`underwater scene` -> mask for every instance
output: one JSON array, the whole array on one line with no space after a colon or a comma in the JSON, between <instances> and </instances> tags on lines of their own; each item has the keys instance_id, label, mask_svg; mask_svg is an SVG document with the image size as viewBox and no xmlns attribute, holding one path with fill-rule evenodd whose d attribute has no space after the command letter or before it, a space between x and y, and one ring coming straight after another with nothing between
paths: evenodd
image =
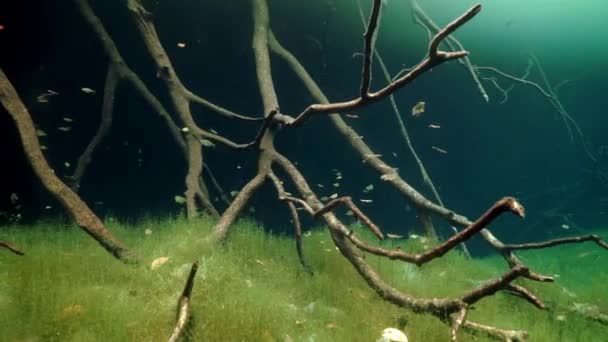
<instances>
[{"instance_id":1,"label":"underwater scene","mask_svg":"<svg viewBox=\"0 0 608 342\"><path fill-rule=\"evenodd\" d=\"M37 0L0 3L0 341L269 341L292 342L357 341L383 342L484 341L608 341L608 57L608 3L604 0L570 1L412 0Z\"/></svg>"}]
</instances>

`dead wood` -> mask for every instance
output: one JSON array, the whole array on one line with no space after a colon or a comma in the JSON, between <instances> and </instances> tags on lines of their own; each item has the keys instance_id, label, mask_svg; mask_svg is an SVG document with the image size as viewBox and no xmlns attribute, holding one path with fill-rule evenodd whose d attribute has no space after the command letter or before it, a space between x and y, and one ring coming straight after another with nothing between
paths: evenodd
<instances>
[{"instance_id":1,"label":"dead wood","mask_svg":"<svg viewBox=\"0 0 608 342\"><path fill-rule=\"evenodd\" d=\"M36 175L44 186L63 206L81 228L116 258L126 263L137 263L138 257L121 242L105 227L101 221L75 192L58 178L47 162L40 148L35 126L28 111L3 71L0 68L0 101L14 121L26 156Z\"/></svg>"},{"instance_id":2,"label":"dead wood","mask_svg":"<svg viewBox=\"0 0 608 342\"><path fill-rule=\"evenodd\" d=\"M191 306L192 288L193 290L194 280L195 276L198 269L198 263L197 261L193 263L188 277L183 291L178 301L178 311L176 323L174 330L168 341L171 342L175 342L179 340L185 329L190 319Z\"/></svg>"},{"instance_id":3,"label":"dead wood","mask_svg":"<svg viewBox=\"0 0 608 342\"><path fill-rule=\"evenodd\" d=\"M19 248L13 244L8 242L9 241L1 240L0 241L0 247L6 248L7 249L15 254L22 256L26 254Z\"/></svg>"}]
</instances>

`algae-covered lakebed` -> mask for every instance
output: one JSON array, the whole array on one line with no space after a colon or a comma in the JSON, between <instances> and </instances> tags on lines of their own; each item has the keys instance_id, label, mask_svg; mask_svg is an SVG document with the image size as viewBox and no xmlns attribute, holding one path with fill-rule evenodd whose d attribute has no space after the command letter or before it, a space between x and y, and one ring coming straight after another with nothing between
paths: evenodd
<instances>
[{"instance_id":1,"label":"algae-covered lakebed","mask_svg":"<svg viewBox=\"0 0 608 342\"><path fill-rule=\"evenodd\" d=\"M192 262L198 260L200 264L195 280L192 298L192 317L186 338L192 341L376 341L387 326L402 329L411 341L449 341L449 332L444 323L429 315L414 313L383 301L367 285L336 249L325 228L318 228L306 233L303 238L304 252L315 275L301 271L292 238L266 232L252 221L240 221L224 245L211 247L201 243L199 239L210 232L213 222L205 218L188 221L179 219L147 220L132 226L109 221L108 226L138 252L143 262L136 266L119 263L76 227L52 223L1 228L2 235L24 250L25 256L18 256L3 250L0 254L0 341L166 341L174 328L177 304ZM608 329L601 323L587 317L594 312L608 312L606 253L591 243L562 246L540 252L522 252L521 257L535 270L556 276L556 282L547 284L519 280L546 302L548 310L541 310L503 291L476 303L468 318L504 328L529 330L531 341L606 341ZM504 261L497 257L468 260L456 250L422 267L367 256L368 262L377 267L390 284L413 295L429 298L455 295L504 271ZM382 243L388 247L400 245L404 250L419 250L430 241L410 239ZM486 336L462 334L461 341L487 341ZM161 256L169 260L154 270L149 265ZM372 239L356 226L366 238Z\"/></svg>"}]
</instances>

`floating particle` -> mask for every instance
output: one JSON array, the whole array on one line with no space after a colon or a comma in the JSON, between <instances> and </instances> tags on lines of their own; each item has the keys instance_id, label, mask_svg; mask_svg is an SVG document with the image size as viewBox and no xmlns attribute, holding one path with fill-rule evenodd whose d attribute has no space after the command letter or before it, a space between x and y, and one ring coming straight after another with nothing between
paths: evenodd
<instances>
[{"instance_id":1,"label":"floating particle","mask_svg":"<svg viewBox=\"0 0 608 342\"><path fill-rule=\"evenodd\" d=\"M201 144L206 147L215 147L216 145L212 141L205 139L201 139Z\"/></svg>"},{"instance_id":2,"label":"floating particle","mask_svg":"<svg viewBox=\"0 0 608 342\"><path fill-rule=\"evenodd\" d=\"M335 193L330 196L328 197L331 199L335 199L339 196L337 195L339 194Z\"/></svg>"},{"instance_id":3,"label":"floating particle","mask_svg":"<svg viewBox=\"0 0 608 342\"><path fill-rule=\"evenodd\" d=\"M428 128L429 127L430 128L437 129L441 127L438 125L433 124L429 124Z\"/></svg>"},{"instance_id":4,"label":"floating particle","mask_svg":"<svg viewBox=\"0 0 608 342\"><path fill-rule=\"evenodd\" d=\"M370 184L366 186L363 191L366 192L370 192L374 190L374 186L371 184Z\"/></svg>"},{"instance_id":5,"label":"floating particle","mask_svg":"<svg viewBox=\"0 0 608 342\"><path fill-rule=\"evenodd\" d=\"M185 132L189 132L189 128L188 127L184 127L180 129L182 130L180 131Z\"/></svg>"},{"instance_id":6,"label":"floating particle","mask_svg":"<svg viewBox=\"0 0 608 342\"><path fill-rule=\"evenodd\" d=\"M73 119L72 119L68 117L63 117L62 120L69 123L73 122Z\"/></svg>"},{"instance_id":7,"label":"floating particle","mask_svg":"<svg viewBox=\"0 0 608 342\"><path fill-rule=\"evenodd\" d=\"M186 202L186 198L182 196L178 195L177 195L173 197L175 198L174 199L175 203L180 204L185 204Z\"/></svg>"},{"instance_id":8,"label":"floating particle","mask_svg":"<svg viewBox=\"0 0 608 342\"><path fill-rule=\"evenodd\" d=\"M423 101L421 101L414 105L411 111L412 115L412 116L417 117L421 116L425 111L425 102Z\"/></svg>"},{"instance_id":9,"label":"floating particle","mask_svg":"<svg viewBox=\"0 0 608 342\"><path fill-rule=\"evenodd\" d=\"M87 87L83 87L82 89L81 87L81 91L87 94L91 94L95 93L95 90L92 89Z\"/></svg>"},{"instance_id":10,"label":"floating particle","mask_svg":"<svg viewBox=\"0 0 608 342\"><path fill-rule=\"evenodd\" d=\"M433 146L431 146L431 148L443 154L447 154L448 152L446 150Z\"/></svg>"},{"instance_id":11,"label":"floating particle","mask_svg":"<svg viewBox=\"0 0 608 342\"><path fill-rule=\"evenodd\" d=\"M61 126L56 128L59 130L65 132L69 132L71 129L71 127L67 126Z\"/></svg>"},{"instance_id":12,"label":"floating particle","mask_svg":"<svg viewBox=\"0 0 608 342\"><path fill-rule=\"evenodd\" d=\"M371 199L360 199L361 202L366 203L371 203L374 201Z\"/></svg>"},{"instance_id":13,"label":"floating particle","mask_svg":"<svg viewBox=\"0 0 608 342\"><path fill-rule=\"evenodd\" d=\"M37 129L36 131L36 135L39 137L42 137L47 136L46 132L42 131L44 130Z\"/></svg>"},{"instance_id":14,"label":"floating particle","mask_svg":"<svg viewBox=\"0 0 608 342\"><path fill-rule=\"evenodd\" d=\"M184 48L186 47L186 43L180 42L178 42L177 45L179 48Z\"/></svg>"}]
</instances>

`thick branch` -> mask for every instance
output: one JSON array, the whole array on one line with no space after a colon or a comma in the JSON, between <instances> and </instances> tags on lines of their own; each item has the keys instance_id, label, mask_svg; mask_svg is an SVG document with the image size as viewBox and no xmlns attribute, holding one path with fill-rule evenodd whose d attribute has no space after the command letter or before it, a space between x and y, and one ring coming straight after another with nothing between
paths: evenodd
<instances>
[{"instance_id":1,"label":"thick branch","mask_svg":"<svg viewBox=\"0 0 608 342\"><path fill-rule=\"evenodd\" d=\"M26 156L35 173L43 185L64 207L80 227L108 251L118 259L126 263L137 263L137 257L105 227L101 221L80 198L77 194L58 178L47 162L41 150L34 124L29 113L13 87L2 70L0 68L0 101L14 121Z\"/></svg>"},{"instance_id":2,"label":"thick branch","mask_svg":"<svg viewBox=\"0 0 608 342\"><path fill-rule=\"evenodd\" d=\"M0 247L5 248L14 253L15 254L22 256L26 254L21 250L21 249L5 240L0 240Z\"/></svg>"}]
</instances>

